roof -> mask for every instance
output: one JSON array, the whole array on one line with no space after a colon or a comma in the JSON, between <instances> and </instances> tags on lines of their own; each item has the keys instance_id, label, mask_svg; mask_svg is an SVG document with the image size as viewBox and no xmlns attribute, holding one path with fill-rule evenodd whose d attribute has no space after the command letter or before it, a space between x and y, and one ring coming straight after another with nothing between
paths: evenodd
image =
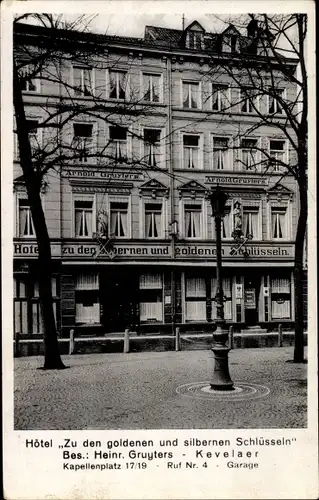
<instances>
[{"instance_id":1,"label":"roof","mask_svg":"<svg viewBox=\"0 0 319 500\"><path fill-rule=\"evenodd\" d=\"M100 47L102 51L109 45L116 45L125 47L130 46L138 48L151 48L167 50L171 51L184 49L193 53L197 52L204 53L222 53L222 40L223 36L232 35L238 36L239 41L238 45L240 52L252 55L256 53L257 44L256 39L261 36L261 26L257 31L256 36L243 36L231 23L222 33L213 33L205 31L197 21L193 21L185 30L174 29L147 25L145 27L144 38L91 33L91 32L75 32L71 30L61 29L56 29L54 34L52 28L22 23L16 23L14 26L14 36L23 35L36 40L39 36L42 40L46 39L49 44L55 43L59 48L61 43L74 43L81 42L89 46ZM197 25L202 28L203 39L203 43L200 48L190 48L186 46L186 35L188 30L192 31Z\"/></svg>"}]
</instances>

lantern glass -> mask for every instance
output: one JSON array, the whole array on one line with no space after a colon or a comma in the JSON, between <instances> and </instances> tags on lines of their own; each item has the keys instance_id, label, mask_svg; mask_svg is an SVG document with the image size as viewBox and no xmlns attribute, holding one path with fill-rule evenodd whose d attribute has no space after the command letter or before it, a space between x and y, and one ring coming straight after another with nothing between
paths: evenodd
<instances>
[{"instance_id":1,"label":"lantern glass","mask_svg":"<svg viewBox=\"0 0 319 500\"><path fill-rule=\"evenodd\" d=\"M228 198L227 194L219 187L217 186L212 192L210 197L210 201L212 209L213 216L220 216L222 217L224 215L226 202Z\"/></svg>"}]
</instances>

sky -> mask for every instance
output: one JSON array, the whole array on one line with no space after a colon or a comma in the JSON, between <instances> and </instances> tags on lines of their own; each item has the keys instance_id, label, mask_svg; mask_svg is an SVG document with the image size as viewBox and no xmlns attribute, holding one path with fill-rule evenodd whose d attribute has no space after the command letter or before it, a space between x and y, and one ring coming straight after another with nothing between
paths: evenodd
<instances>
[{"instance_id":1,"label":"sky","mask_svg":"<svg viewBox=\"0 0 319 500\"><path fill-rule=\"evenodd\" d=\"M110 35L143 37L144 31L146 25L152 25L175 29L182 29L182 20L183 12L174 14L158 13L146 13L143 11L141 12L131 13L126 15L117 13L107 15L103 14L96 15L90 24L90 31L102 33L106 33ZM223 29L223 23L210 14L194 14L194 17L185 15L185 27L196 20L203 26L206 31L218 31ZM77 16L71 15L65 15L66 19L73 20Z\"/></svg>"}]
</instances>

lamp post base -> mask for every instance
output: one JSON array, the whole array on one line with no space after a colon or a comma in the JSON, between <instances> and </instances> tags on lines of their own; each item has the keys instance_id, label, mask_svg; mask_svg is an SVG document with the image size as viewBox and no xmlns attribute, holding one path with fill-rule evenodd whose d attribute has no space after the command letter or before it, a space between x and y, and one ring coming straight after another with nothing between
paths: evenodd
<instances>
[{"instance_id":1,"label":"lamp post base","mask_svg":"<svg viewBox=\"0 0 319 500\"><path fill-rule=\"evenodd\" d=\"M213 335L214 344L211 349L214 354L214 370L212 380L210 384L211 388L215 390L234 390L234 385L232 381L229 373L228 362L228 354L230 350L226 345L228 334L223 328L221 324L218 324L216 330Z\"/></svg>"}]
</instances>

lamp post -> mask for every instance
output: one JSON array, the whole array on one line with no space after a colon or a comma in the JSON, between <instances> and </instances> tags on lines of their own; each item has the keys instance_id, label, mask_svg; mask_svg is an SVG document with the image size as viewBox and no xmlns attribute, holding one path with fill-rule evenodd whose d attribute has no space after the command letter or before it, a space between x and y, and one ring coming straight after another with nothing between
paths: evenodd
<instances>
[{"instance_id":1,"label":"lamp post","mask_svg":"<svg viewBox=\"0 0 319 500\"><path fill-rule=\"evenodd\" d=\"M216 325L217 328L213 334L213 345L211 349L214 354L214 370L210 388L217 390L233 390L233 383L230 377L228 365L228 357L229 349L226 344L228 337L228 333L225 327L224 310L224 298L222 282L222 259L221 236L221 225L225 210L225 205L228 198L227 194L217 185L210 195L210 201L212 209L212 215L215 221L216 237L216 276L217 280L216 305L217 314Z\"/></svg>"}]
</instances>

